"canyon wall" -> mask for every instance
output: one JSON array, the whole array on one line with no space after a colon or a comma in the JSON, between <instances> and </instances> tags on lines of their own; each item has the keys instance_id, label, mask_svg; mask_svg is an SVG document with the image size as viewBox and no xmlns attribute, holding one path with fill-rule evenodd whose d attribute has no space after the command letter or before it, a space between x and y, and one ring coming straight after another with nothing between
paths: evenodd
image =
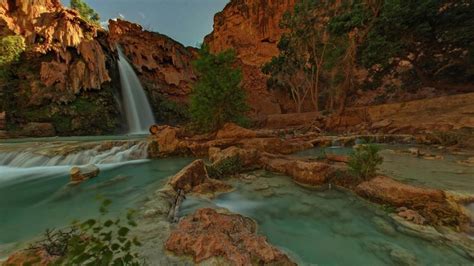
<instances>
[{"instance_id":1,"label":"canyon wall","mask_svg":"<svg viewBox=\"0 0 474 266\"><path fill-rule=\"evenodd\" d=\"M59 0L10 0L0 2L0 36L21 36L25 39L26 49L19 61L11 66L13 74L0 84L4 109L9 129L21 135L28 135L28 132L22 132L22 128L33 127L40 124L48 124L49 131L45 135L95 134L112 133L117 129L119 113L118 106L114 99L113 92L118 90L115 53L109 48L106 32L98 26L87 22L76 11L63 7Z\"/></svg>"},{"instance_id":2,"label":"canyon wall","mask_svg":"<svg viewBox=\"0 0 474 266\"><path fill-rule=\"evenodd\" d=\"M261 71L261 66L270 61L272 57L278 55L278 50L277 45L283 32L279 27L279 23L284 13L293 8L295 4L296 0L277 0L273 1L253 0L232 0L223 10L215 15L213 32L206 37L204 43L209 46L211 52L220 52L229 49L234 49L236 52L243 70L243 86L247 93L249 102L254 115L261 116L289 111L292 109L291 100L285 95L269 91L266 84L267 78Z\"/></svg>"},{"instance_id":3,"label":"canyon wall","mask_svg":"<svg viewBox=\"0 0 474 266\"><path fill-rule=\"evenodd\" d=\"M189 47L185 47L181 44L166 36L161 34L144 30L140 25L122 20L109 20L109 40L112 46L118 45L122 48L125 54L130 60L136 71L145 89L147 90L149 98L155 112L155 116L159 119L164 119L165 113L173 110L163 110L168 105L162 103L173 103L179 105L186 103L194 82L197 78L193 70L191 62L194 60L197 54L197 49Z\"/></svg>"}]
</instances>

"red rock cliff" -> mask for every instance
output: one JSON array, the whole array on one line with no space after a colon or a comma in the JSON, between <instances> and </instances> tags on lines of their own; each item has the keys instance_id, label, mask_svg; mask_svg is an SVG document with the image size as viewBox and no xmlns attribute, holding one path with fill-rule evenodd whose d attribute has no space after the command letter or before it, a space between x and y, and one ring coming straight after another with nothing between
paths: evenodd
<instances>
[{"instance_id":1,"label":"red rock cliff","mask_svg":"<svg viewBox=\"0 0 474 266\"><path fill-rule=\"evenodd\" d=\"M267 77L260 70L262 65L278 54L277 44L283 32L279 27L279 23L282 17L285 12L292 9L295 4L296 0L276 0L272 1L264 0L232 0L224 9L214 17L214 31L205 38L205 42L213 52L219 52L231 48L235 50L242 64L244 80L243 85L247 92L249 102L255 115L262 115L278 113L282 111L281 106L285 107L289 100L285 97L279 97L272 92L268 91L266 84Z\"/></svg>"},{"instance_id":2,"label":"red rock cliff","mask_svg":"<svg viewBox=\"0 0 474 266\"><path fill-rule=\"evenodd\" d=\"M127 56L131 61L137 71L142 82L148 90L152 101L161 94L175 101L186 101L187 97L191 91L192 84L196 79L191 63L196 54L194 48L187 48L167 36L156 33L143 30L140 25L121 20L109 20L109 40L112 45L120 45Z\"/></svg>"},{"instance_id":3,"label":"red rock cliff","mask_svg":"<svg viewBox=\"0 0 474 266\"><path fill-rule=\"evenodd\" d=\"M76 11L63 7L58 0L10 0L0 2L0 34L5 35L14 34L24 36L27 47L27 57L29 61L39 64L39 78L36 72L21 78L29 81L30 90L30 104L41 104L45 99L67 102L73 100L75 95L83 91L100 89L102 84L111 80L106 67L106 52L98 39L104 32L96 26L90 24L83 20Z\"/></svg>"}]
</instances>

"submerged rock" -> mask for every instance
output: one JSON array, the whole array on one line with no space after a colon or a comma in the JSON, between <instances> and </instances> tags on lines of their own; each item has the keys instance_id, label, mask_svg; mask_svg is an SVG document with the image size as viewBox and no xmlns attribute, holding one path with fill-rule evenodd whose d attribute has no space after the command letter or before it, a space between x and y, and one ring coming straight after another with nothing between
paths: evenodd
<instances>
[{"instance_id":1,"label":"submerged rock","mask_svg":"<svg viewBox=\"0 0 474 266\"><path fill-rule=\"evenodd\" d=\"M88 180L98 176L100 172L100 170L97 166L93 165L86 165L88 166L76 167L71 168L70 173L70 180L72 185L80 184L81 183Z\"/></svg>"},{"instance_id":2,"label":"submerged rock","mask_svg":"<svg viewBox=\"0 0 474 266\"><path fill-rule=\"evenodd\" d=\"M222 256L226 260L225 264L240 265L296 265L287 256L267 242L265 237L256 234L256 223L249 218L236 214L220 213L212 209L200 209L180 222L175 230L171 234L166 243L166 249L178 255L185 255L192 256L195 263L205 263L207 260Z\"/></svg>"}]
</instances>

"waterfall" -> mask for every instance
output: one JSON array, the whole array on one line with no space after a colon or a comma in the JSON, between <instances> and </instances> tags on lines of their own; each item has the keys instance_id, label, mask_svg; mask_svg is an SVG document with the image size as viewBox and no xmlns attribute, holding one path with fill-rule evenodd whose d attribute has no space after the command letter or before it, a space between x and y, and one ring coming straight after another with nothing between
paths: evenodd
<instances>
[{"instance_id":1,"label":"waterfall","mask_svg":"<svg viewBox=\"0 0 474 266\"><path fill-rule=\"evenodd\" d=\"M147 133L150 126L154 124L155 122L151 107L147 98L144 90L137 76L120 47L117 47L119 56L118 66L119 68L123 98L128 128L130 134Z\"/></svg>"}]
</instances>

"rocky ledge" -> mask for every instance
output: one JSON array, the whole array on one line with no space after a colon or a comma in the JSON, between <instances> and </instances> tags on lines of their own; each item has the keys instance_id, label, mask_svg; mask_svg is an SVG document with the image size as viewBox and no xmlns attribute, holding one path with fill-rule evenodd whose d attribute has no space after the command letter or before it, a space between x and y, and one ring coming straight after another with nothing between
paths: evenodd
<instances>
[{"instance_id":1,"label":"rocky ledge","mask_svg":"<svg viewBox=\"0 0 474 266\"><path fill-rule=\"evenodd\" d=\"M284 254L269 244L264 237L256 234L257 225L252 219L236 214L226 213L219 212L213 209L200 209L193 214L180 221L177 227L171 234L166 243L166 249L178 255L188 255L193 257L195 263L202 263L209 259L217 257L223 257L223 264L242 265L296 265Z\"/></svg>"}]
</instances>

